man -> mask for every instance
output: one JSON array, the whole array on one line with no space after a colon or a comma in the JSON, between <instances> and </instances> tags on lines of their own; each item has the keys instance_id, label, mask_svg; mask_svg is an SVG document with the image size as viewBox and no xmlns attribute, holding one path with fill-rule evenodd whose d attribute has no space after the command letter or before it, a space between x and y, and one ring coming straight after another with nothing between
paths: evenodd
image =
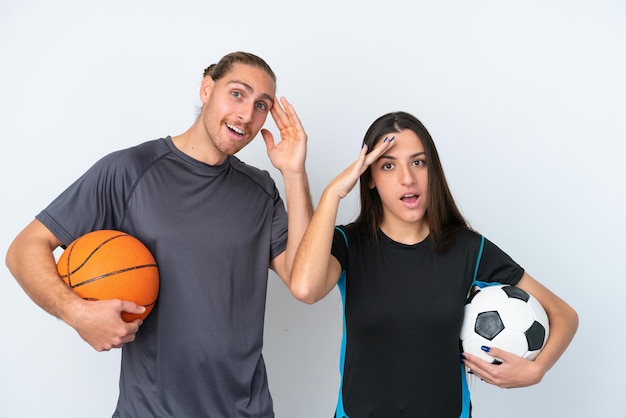
<instances>
[{"instance_id":1,"label":"man","mask_svg":"<svg viewBox=\"0 0 626 418\"><path fill-rule=\"evenodd\" d=\"M199 117L189 129L179 136L162 138L105 156L48 206L16 238L7 252L7 265L25 291L39 306L72 326L86 342L99 351L122 347L120 394L114 417L124 418L173 417L272 417L274 413L262 355L263 325L268 266L288 285L293 257L313 212L305 168L307 136L292 106L283 98L280 103L275 96L276 78L270 67L261 58L249 53L235 51L207 69L199 91L203 105ZM153 252L160 271L160 290L158 302L146 321L123 322L120 312L142 313L144 308L126 300L84 301L73 293L59 278L53 255L54 248L67 245L84 233L101 229L118 229L137 237ZM271 162L283 175L288 215L270 174L245 164L233 156L253 139L261 129ZM271 132L261 128L270 112L283 139L277 145Z\"/></svg>"}]
</instances>

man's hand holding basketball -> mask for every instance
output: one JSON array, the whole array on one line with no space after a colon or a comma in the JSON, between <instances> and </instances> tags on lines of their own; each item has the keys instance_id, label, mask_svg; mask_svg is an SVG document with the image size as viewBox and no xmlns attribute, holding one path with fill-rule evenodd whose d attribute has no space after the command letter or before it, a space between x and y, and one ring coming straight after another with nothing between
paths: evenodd
<instances>
[{"instance_id":1,"label":"man's hand holding basketball","mask_svg":"<svg viewBox=\"0 0 626 418\"><path fill-rule=\"evenodd\" d=\"M76 310L70 319L65 321L76 330L81 337L97 351L107 351L113 348L120 348L123 344L134 341L135 335L144 321L139 319L126 323L121 316L122 311L141 315L146 308L133 302L114 299L96 301L84 301L76 305Z\"/></svg>"}]
</instances>

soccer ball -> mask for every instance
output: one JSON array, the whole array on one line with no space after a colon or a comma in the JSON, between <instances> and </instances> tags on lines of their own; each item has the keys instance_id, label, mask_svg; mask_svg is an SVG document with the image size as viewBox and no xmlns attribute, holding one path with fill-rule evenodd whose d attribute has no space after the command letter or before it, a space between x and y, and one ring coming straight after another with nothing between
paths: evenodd
<instances>
[{"instance_id":1,"label":"soccer ball","mask_svg":"<svg viewBox=\"0 0 626 418\"><path fill-rule=\"evenodd\" d=\"M464 318L461 329L460 338L463 351L468 352L494 364L500 364L501 360L489 355L482 350L481 346L496 347L533 361L544 346L549 334L549 323L547 315L540 303L531 295L519 288L508 285L492 285L475 291L467 300L464 310Z\"/></svg>"}]
</instances>

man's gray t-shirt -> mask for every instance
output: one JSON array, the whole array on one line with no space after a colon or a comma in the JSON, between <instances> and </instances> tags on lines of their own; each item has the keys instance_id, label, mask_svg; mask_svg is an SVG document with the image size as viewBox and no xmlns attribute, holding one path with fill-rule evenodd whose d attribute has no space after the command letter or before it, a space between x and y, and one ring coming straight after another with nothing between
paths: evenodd
<instances>
[{"instance_id":1,"label":"man's gray t-shirt","mask_svg":"<svg viewBox=\"0 0 626 418\"><path fill-rule=\"evenodd\" d=\"M269 262L286 249L287 221L285 208L274 183L267 172L248 166L232 155L221 166L210 166L195 160L177 149L169 137L110 154L98 162L37 216L65 245L91 230L112 229L124 231L140 239L153 252L160 271L160 293L155 307L137 333L136 340L123 346L118 405L114 417L126 418L171 417L274 417L262 353L264 316Z\"/></svg>"}]
</instances>

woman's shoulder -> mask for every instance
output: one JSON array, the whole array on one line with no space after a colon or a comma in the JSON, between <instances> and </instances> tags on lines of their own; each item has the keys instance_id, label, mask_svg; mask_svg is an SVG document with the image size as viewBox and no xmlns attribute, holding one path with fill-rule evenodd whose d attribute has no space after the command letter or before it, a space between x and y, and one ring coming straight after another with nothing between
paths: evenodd
<instances>
[{"instance_id":1,"label":"woman's shoulder","mask_svg":"<svg viewBox=\"0 0 626 418\"><path fill-rule=\"evenodd\" d=\"M358 228L357 224L353 222L353 223L344 224L340 224L335 226L335 235L343 237L343 239L348 246L350 246L350 243L357 244L361 244L363 239L365 238L360 228Z\"/></svg>"},{"instance_id":2,"label":"woman's shoulder","mask_svg":"<svg viewBox=\"0 0 626 418\"><path fill-rule=\"evenodd\" d=\"M484 243L484 237L478 232L471 229L466 228L462 228L456 232L456 234L453 239L450 247L453 248L463 249L472 248L477 248L481 247Z\"/></svg>"},{"instance_id":3,"label":"woman's shoulder","mask_svg":"<svg viewBox=\"0 0 626 418\"><path fill-rule=\"evenodd\" d=\"M341 232L344 236L355 239L361 237L363 237L367 234L364 234L363 228L361 228L354 222L346 224L340 224L335 226L335 230Z\"/></svg>"},{"instance_id":4,"label":"woman's shoulder","mask_svg":"<svg viewBox=\"0 0 626 418\"><path fill-rule=\"evenodd\" d=\"M483 239L482 238L483 236L478 232L468 228L463 228L458 232L457 239L468 240L470 241Z\"/></svg>"}]
</instances>

